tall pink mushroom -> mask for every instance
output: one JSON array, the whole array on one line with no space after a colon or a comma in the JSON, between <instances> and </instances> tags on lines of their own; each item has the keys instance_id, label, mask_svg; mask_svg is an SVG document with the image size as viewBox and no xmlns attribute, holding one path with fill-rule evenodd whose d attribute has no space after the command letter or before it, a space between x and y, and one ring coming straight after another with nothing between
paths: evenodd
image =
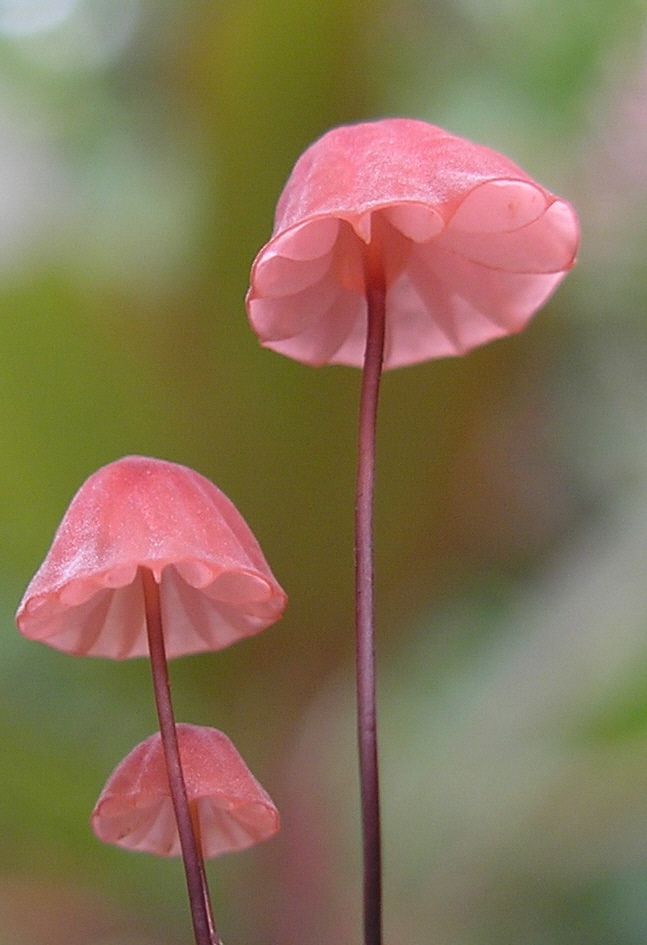
<instances>
[{"instance_id":1,"label":"tall pink mushroom","mask_svg":"<svg viewBox=\"0 0 647 945\"><path fill-rule=\"evenodd\" d=\"M376 418L381 371L426 360L463 354L488 341L520 331L574 265L579 239L579 226L573 207L541 186L507 157L423 122L406 119L389 119L333 129L309 147L297 162L279 200L272 235L253 263L247 306L251 325L264 346L311 366L334 364L364 367L360 403L356 517L356 592L358 728L364 845L364 931L366 945L381 944L381 874L373 629L372 517Z\"/></svg>"},{"instance_id":2,"label":"tall pink mushroom","mask_svg":"<svg viewBox=\"0 0 647 945\"><path fill-rule=\"evenodd\" d=\"M92 475L80 488L66 512L44 562L28 586L17 613L17 626L25 636L78 656L102 656L119 659L150 654L155 697L170 786L183 855L195 935L197 945L214 945L213 921L209 913L202 858L194 837L178 748L166 659L207 650L218 650L264 629L282 615L287 598L272 574L251 531L228 498L205 478L186 467L155 459L131 456L107 465Z\"/></svg>"}]
</instances>

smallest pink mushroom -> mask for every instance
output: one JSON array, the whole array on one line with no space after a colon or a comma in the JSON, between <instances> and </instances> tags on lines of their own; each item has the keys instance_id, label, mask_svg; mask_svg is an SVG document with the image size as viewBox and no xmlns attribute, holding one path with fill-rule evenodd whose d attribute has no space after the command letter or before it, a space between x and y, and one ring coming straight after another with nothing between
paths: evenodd
<instances>
[{"instance_id":1,"label":"smallest pink mushroom","mask_svg":"<svg viewBox=\"0 0 647 945\"><path fill-rule=\"evenodd\" d=\"M177 729L179 748L194 828L205 858L213 858L225 853L241 850L270 838L280 829L279 813L267 793L254 777L227 736L215 729L179 723ZM138 745L118 766L108 780L97 802L91 818L92 829L100 840L129 850L145 852L160 856L179 856L181 852L175 816L169 788L161 739L159 732Z\"/></svg>"}]
</instances>

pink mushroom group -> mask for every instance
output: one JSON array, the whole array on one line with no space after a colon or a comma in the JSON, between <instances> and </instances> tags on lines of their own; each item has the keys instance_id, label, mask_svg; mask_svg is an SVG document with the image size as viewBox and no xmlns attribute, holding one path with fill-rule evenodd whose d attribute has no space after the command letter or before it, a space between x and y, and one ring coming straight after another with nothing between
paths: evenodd
<instances>
[{"instance_id":1,"label":"pink mushroom group","mask_svg":"<svg viewBox=\"0 0 647 945\"><path fill-rule=\"evenodd\" d=\"M333 129L307 149L297 162L277 205L273 234L254 260L247 301L250 323L264 346L308 365L345 365L362 368L356 507L356 612L358 719L364 862L364 945L381 945L381 859L375 692L372 528L377 408L382 370L465 353L482 344L521 331L575 263L580 230L574 208L538 183L507 157L418 120L389 119ZM28 587L16 616L22 634L71 654L121 659L150 655L160 732L136 747L114 771L91 816L95 833L104 841L165 856L183 853L196 945L218 945L202 858L251 845L272 835L280 826L275 806L221 731L174 723L166 658L219 649L263 630L281 616L287 602L252 533L230 501L206 479L183 466L141 457L128 457L98 470L79 490L62 521L46 559Z\"/></svg>"},{"instance_id":2,"label":"pink mushroom group","mask_svg":"<svg viewBox=\"0 0 647 945\"><path fill-rule=\"evenodd\" d=\"M78 490L62 520L46 558L29 585L17 612L17 626L25 636L76 656L101 656L120 660L149 654L160 732L129 753L105 786L91 819L96 835L107 842L164 856L183 854L196 945L218 945L202 859L245 847L270 837L279 827L278 812L268 795L253 777L229 740L219 731L174 723L166 658L222 648L262 630L281 617L288 599L273 575L254 536L230 500L208 480L183 465L132 455L97 470Z\"/></svg>"}]
</instances>

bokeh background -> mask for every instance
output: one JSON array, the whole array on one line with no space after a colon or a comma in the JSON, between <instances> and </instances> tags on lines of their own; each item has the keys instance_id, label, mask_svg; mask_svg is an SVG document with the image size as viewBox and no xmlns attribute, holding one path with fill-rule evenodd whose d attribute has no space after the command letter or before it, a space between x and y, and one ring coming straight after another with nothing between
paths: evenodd
<instances>
[{"instance_id":1,"label":"bokeh background","mask_svg":"<svg viewBox=\"0 0 647 945\"><path fill-rule=\"evenodd\" d=\"M156 728L146 664L75 660L21 639L13 627L13 612L73 492L96 467L128 453L150 454L191 465L218 483L248 519L292 602L282 623L222 654L179 660L171 668L179 718L226 730L283 811L284 833L268 845L209 866L219 925L229 945L319 945L359 941L358 830L354 746L351 523L358 374L345 368L310 370L261 349L247 326L243 303L250 261L270 232L274 203L295 158L310 141L336 123L399 114L426 119L505 152L580 210L584 243L578 267L525 334L456 359L387 374L383 387L376 528L385 850L385 919L388 945L643 945L647 938L647 364L647 24L641 0L440 0L184 0L0 0L0 592L0 944L7 945L181 945L190 939L181 865L102 847L88 829L88 816L108 772L128 750Z\"/></svg>"}]
</instances>

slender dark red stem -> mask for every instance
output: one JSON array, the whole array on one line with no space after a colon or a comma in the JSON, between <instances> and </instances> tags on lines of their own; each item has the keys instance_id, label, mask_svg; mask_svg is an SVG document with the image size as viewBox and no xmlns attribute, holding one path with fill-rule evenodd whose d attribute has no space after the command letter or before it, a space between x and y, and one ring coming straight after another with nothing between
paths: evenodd
<instances>
[{"instance_id":1,"label":"slender dark red stem","mask_svg":"<svg viewBox=\"0 0 647 945\"><path fill-rule=\"evenodd\" d=\"M159 586L150 570L140 567L140 573L144 595L148 638L154 693L171 794L180 840L196 945L220 945L210 910L210 904L202 854L194 833L184 778L181 765L171 697L167 663L163 633Z\"/></svg>"},{"instance_id":2,"label":"slender dark red stem","mask_svg":"<svg viewBox=\"0 0 647 945\"><path fill-rule=\"evenodd\" d=\"M216 945L222 945L222 941L218 938L214 923L210 893L203 859L200 855L200 868L203 897L208 920L211 939ZM199 852L202 848L200 824L195 803L189 805L194 834Z\"/></svg>"},{"instance_id":3,"label":"slender dark red stem","mask_svg":"<svg viewBox=\"0 0 647 945\"><path fill-rule=\"evenodd\" d=\"M375 671L373 559L373 506L377 412L384 345L385 321L385 287L383 277L379 271L368 272L367 284L368 320L367 340L360 398L357 483L355 519L356 621L356 664L359 760L363 841L364 945L382 945L381 870L381 855Z\"/></svg>"}]
</instances>

